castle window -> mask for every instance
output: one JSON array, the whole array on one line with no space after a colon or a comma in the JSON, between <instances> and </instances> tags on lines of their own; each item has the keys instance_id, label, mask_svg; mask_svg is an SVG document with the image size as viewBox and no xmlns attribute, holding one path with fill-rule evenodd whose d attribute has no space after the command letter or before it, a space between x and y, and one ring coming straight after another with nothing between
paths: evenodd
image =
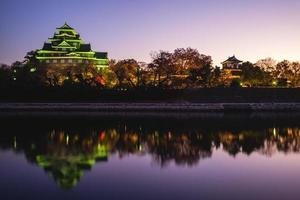
<instances>
[{"instance_id":1,"label":"castle window","mask_svg":"<svg viewBox=\"0 0 300 200\"><path fill-rule=\"evenodd\" d=\"M56 58L54 61L53 59L53 63L57 63L57 62Z\"/></svg>"},{"instance_id":2,"label":"castle window","mask_svg":"<svg viewBox=\"0 0 300 200\"><path fill-rule=\"evenodd\" d=\"M65 63L65 60L63 59L61 59L61 63Z\"/></svg>"},{"instance_id":3,"label":"castle window","mask_svg":"<svg viewBox=\"0 0 300 200\"><path fill-rule=\"evenodd\" d=\"M72 63L72 60L70 59L69 58L68 63Z\"/></svg>"},{"instance_id":4,"label":"castle window","mask_svg":"<svg viewBox=\"0 0 300 200\"><path fill-rule=\"evenodd\" d=\"M50 63L50 60L46 60L46 63Z\"/></svg>"}]
</instances>

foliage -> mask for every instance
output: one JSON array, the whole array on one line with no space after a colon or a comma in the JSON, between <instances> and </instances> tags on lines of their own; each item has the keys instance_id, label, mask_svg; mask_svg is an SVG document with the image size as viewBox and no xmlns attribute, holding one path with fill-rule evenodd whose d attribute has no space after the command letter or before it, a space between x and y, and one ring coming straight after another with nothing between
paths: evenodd
<instances>
[{"instance_id":1,"label":"foliage","mask_svg":"<svg viewBox=\"0 0 300 200\"><path fill-rule=\"evenodd\" d=\"M188 48L180 48L175 50L171 53L165 51L161 51L152 55L152 62L148 66L154 77L155 86L174 89L178 89L190 87L206 87L210 86L210 82L212 69L212 61L211 57L199 53L196 49Z\"/></svg>"},{"instance_id":2,"label":"foliage","mask_svg":"<svg viewBox=\"0 0 300 200\"><path fill-rule=\"evenodd\" d=\"M286 60L277 62L271 58L261 59L254 64L249 62L242 63L240 67L241 71L241 77L237 80L232 80L229 73L218 67L212 67L212 60L211 56L200 54L197 49L187 48L177 48L173 52L163 51L156 52L151 55L152 59L150 63L139 62L133 59L115 60L110 60L109 67L102 69L98 69L89 64L59 66L52 64L41 64L36 58L36 51L29 51L22 62L17 61L10 66L2 64L0 67L0 90L7 90L17 88L21 89L44 88L61 88L86 89L93 88L97 90L102 89L117 89L126 90L139 88L144 89L150 88L171 89L226 87L234 86L253 87L300 87L300 63Z\"/></svg>"},{"instance_id":3,"label":"foliage","mask_svg":"<svg viewBox=\"0 0 300 200\"><path fill-rule=\"evenodd\" d=\"M171 84L172 80L171 79L172 75L176 74L177 69L176 71L175 65L173 62L172 54L168 52L164 51L159 51L161 52L155 53L152 56L152 61L148 66L150 70L153 74L154 80L154 86L163 87L167 87Z\"/></svg>"},{"instance_id":4,"label":"foliage","mask_svg":"<svg viewBox=\"0 0 300 200\"><path fill-rule=\"evenodd\" d=\"M241 79L241 83L245 86L250 87L254 87L268 85L268 83L271 83L271 76L266 72L262 70L263 69L249 62L246 62L241 65L242 72Z\"/></svg>"},{"instance_id":5,"label":"foliage","mask_svg":"<svg viewBox=\"0 0 300 200\"><path fill-rule=\"evenodd\" d=\"M115 74L118 81L118 86L121 88L125 88L127 89L132 87L136 87L138 84L138 76L140 68L138 63L136 60L132 59L124 59L126 60L121 60L115 63L111 62L110 66L110 70L112 70Z\"/></svg>"}]
</instances>

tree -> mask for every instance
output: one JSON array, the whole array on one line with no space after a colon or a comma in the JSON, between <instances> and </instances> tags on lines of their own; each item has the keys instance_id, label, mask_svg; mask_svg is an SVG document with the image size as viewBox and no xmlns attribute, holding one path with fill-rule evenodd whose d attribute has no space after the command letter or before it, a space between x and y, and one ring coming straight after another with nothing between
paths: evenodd
<instances>
[{"instance_id":1,"label":"tree","mask_svg":"<svg viewBox=\"0 0 300 200\"><path fill-rule=\"evenodd\" d=\"M16 61L11 65L11 69L13 81L13 86L17 87L26 88L34 87L36 84L36 77L32 75L29 68L24 62Z\"/></svg>"},{"instance_id":2,"label":"tree","mask_svg":"<svg viewBox=\"0 0 300 200\"><path fill-rule=\"evenodd\" d=\"M12 74L10 69L8 65L2 64L0 64L0 89L7 89L10 85L12 81L13 77L12 79Z\"/></svg>"},{"instance_id":3,"label":"tree","mask_svg":"<svg viewBox=\"0 0 300 200\"><path fill-rule=\"evenodd\" d=\"M201 61L199 52L198 51L198 50L190 48L177 48L179 49L175 49L173 55L173 60L174 64L177 74L187 74L187 72L189 69L193 69L199 67Z\"/></svg>"},{"instance_id":4,"label":"tree","mask_svg":"<svg viewBox=\"0 0 300 200\"><path fill-rule=\"evenodd\" d=\"M269 73L274 71L276 67L277 62L274 59L270 58L264 58L266 59L262 59L256 62L255 65L255 66L259 67L262 70L266 72L270 72Z\"/></svg>"},{"instance_id":5,"label":"tree","mask_svg":"<svg viewBox=\"0 0 300 200\"><path fill-rule=\"evenodd\" d=\"M209 87L217 87L224 86L224 82L222 80L222 72L220 68L216 66L216 67L213 68L210 75L209 83Z\"/></svg>"},{"instance_id":6,"label":"tree","mask_svg":"<svg viewBox=\"0 0 300 200\"><path fill-rule=\"evenodd\" d=\"M212 69L212 61L211 57L199 53L198 50L190 48L180 48L176 49L171 53L165 51L161 51L152 55L153 61L147 66L153 73L154 81L157 86L161 87L165 87L177 89L189 87L206 87L210 86L210 82Z\"/></svg>"},{"instance_id":7,"label":"tree","mask_svg":"<svg viewBox=\"0 0 300 200\"><path fill-rule=\"evenodd\" d=\"M38 59L36 58L37 52L37 50L33 51L31 51L27 52L26 56L24 57L24 61L22 61L26 64L30 65L32 67L38 67L39 63Z\"/></svg>"},{"instance_id":8,"label":"tree","mask_svg":"<svg viewBox=\"0 0 300 200\"><path fill-rule=\"evenodd\" d=\"M83 64L85 65L82 65L71 68L66 69L68 74L69 80L71 80L76 84L87 87L103 87L105 83L102 77L102 74L98 71L97 70L94 65L89 65Z\"/></svg>"},{"instance_id":9,"label":"tree","mask_svg":"<svg viewBox=\"0 0 300 200\"><path fill-rule=\"evenodd\" d=\"M195 87L209 87L211 86L212 74L213 69L212 66L212 60L210 56L202 55L204 54L199 54L198 56L194 58L196 62L194 62L198 65L192 66L188 69L190 82L190 86Z\"/></svg>"},{"instance_id":10,"label":"tree","mask_svg":"<svg viewBox=\"0 0 300 200\"><path fill-rule=\"evenodd\" d=\"M165 51L161 51L157 53L154 53L152 56L152 62L148 65L149 69L153 72L154 80L154 85L160 87L167 87L170 85L171 79L170 80L171 76L172 75L176 74L176 70L173 61L172 53L170 53Z\"/></svg>"},{"instance_id":11,"label":"tree","mask_svg":"<svg viewBox=\"0 0 300 200\"><path fill-rule=\"evenodd\" d=\"M124 59L126 60L121 60L115 63L111 63L110 68L115 74L118 80L119 87L128 89L129 88L136 87L138 83L138 79L137 76L139 72L140 68L138 63L136 60L132 59Z\"/></svg>"},{"instance_id":12,"label":"tree","mask_svg":"<svg viewBox=\"0 0 300 200\"><path fill-rule=\"evenodd\" d=\"M270 58L265 58L260 60L255 63L255 66L259 67L264 73L263 72L264 76L263 80L264 79L265 80L264 83L265 86L273 85L277 82L276 73L275 74L277 62L274 59Z\"/></svg>"},{"instance_id":13,"label":"tree","mask_svg":"<svg viewBox=\"0 0 300 200\"><path fill-rule=\"evenodd\" d=\"M300 62L292 62L290 65L288 76L288 78L290 81L291 86L294 87L299 87L300 85Z\"/></svg>"},{"instance_id":14,"label":"tree","mask_svg":"<svg viewBox=\"0 0 300 200\"><path fill-rule=\"evenodd\" d=\"M149 68L147 63L143 62L140 62L138 63L140 68L139 68L137 76L138 80L138 84L137 85L141 88L145 88L149 86L152 86L153 81L152 80L153 77L150 69Z\"/></svg>"},{"instance_id":15,"label":"tree","mask_svg":"<svg viewBox=\"0 0 300 200\"><path fill-rule=\"evenodd\" d=\"M187 87L207 87L209 84L210 75L212 70L212 60L210 56L207 56L199 53L197 49L188 48L184 49L185 48L179 48L174 51L173 56L173 61L177 75L178 76L186 79L183 83L182 81L182 86Z\"/></svg>"},{"instance_id":16,"label":"tree","mask_svg":"<svg viewBox=\"0 0 300 200\"><path fill-rule=\"evenodd\" d=\"M274 78L281 79L288 79L288 75L290 68L291 62L287 61L289 60L286 60L282 61L278 63L277 64L273 73L274 74Z\"/></svg>"},{"instance_id":17,"label":"tree","mask_svg":"<svg viewBox=\"0 0 300 200\"><path fill-rule=\"evenodd\" d=\"M35 56L36 52L35 51L32 51L28 52L23 61L17 61L12 64L10 68L12 80L13 80L13 84L11 84L15 87L28 88L40 87L40 75L37 71L38 62Z\"/></svg>"},{"instance_id":18,"label":"tree","mask_svg":"<svg viewBox=\"0 0 300 200\"><path fill-rule=\"evenodd\" d=\"M241 82L246 85L251 87L256 86L265 86L271 83L271 77L267 75L267 72L263 71L262 68L259 67L249 62L246 62L241 65L242 73L241 78Z\"/></svg>"}]
</instances>

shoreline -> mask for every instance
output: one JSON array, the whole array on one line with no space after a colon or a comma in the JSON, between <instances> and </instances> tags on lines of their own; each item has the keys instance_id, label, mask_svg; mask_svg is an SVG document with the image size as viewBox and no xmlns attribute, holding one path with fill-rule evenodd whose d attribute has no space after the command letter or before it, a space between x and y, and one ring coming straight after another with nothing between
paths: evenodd
<instances>
[{"instance_id":1,"label":"shoreline","mask_svg":"<svg viewBox=\"0 0 300 200\"><path fill-rule=\"evenodd\" d=\"M198 113L241 112L287 112L285 111L294 112L300 112L300 103L0 103L0 113L25 112L35 113L36 112L72 112L95 113L103 113L128 112L147 113L174 112Z\"/></svg>"}]
</instances>

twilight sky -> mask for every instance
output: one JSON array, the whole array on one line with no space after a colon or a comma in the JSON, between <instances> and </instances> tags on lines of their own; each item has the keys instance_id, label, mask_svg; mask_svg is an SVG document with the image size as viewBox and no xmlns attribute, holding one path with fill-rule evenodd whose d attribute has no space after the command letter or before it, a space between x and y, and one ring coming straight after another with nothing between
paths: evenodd
<instances>
[{"instance_id":1,"label":"twilight sky","mask_svg":"<svg viewBox=\"0 0 300 200\"><path fill-rule=\"evenodd\" d=\"M14 61L21 60L28 51L41 48L45 40L53 35L55 28L61 26L66 21L79 32L84 40L92 44L93 51L108 51L109 57L117 59L132 58L142 61L149 62L151 52L161 50L171 51L179 47L188 47L197 48L200 53L211 55L215 65L220 65L221 61L234 54L241 60L254 62L261 58L272 57L278 60L285 59L300 60L300 0L47 0L0 0L0 63L9 64Z\"/></svg>"}]
</instances>

